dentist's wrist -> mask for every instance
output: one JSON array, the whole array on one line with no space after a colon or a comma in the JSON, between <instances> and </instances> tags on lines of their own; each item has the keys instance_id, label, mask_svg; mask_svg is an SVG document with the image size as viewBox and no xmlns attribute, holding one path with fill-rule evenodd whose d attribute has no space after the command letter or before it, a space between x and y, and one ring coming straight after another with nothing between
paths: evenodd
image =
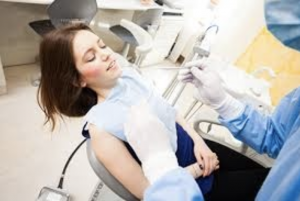
<instances>
[{"instance_id":1,"label":"dentist's wrist","mask_svg":"<svg viewBox=\"0 0 300 201\"><path fill-rule=\"evenodd\" d=\"M152 184L161 177L171 171L179 167L175 153L170 151L168 151L163 153L159 153L155 155L153 155L142 163L142 168L145 175L148 180L149 180L150 184Z\"/></svg>"},{"instance_id":2,"label":"dentist's wrist","mask_svg":"<svg viewBox=\"0 0 300 201\"><path fill-rule=\"evenodd\" d=\"M236 118L237 117L244 111L245 107L245 105L241 102L230 95L228 93L225 98L219 106L215 108L214 109L219 113L220 117L227 120Z\"/></svg>"}]
</instances>

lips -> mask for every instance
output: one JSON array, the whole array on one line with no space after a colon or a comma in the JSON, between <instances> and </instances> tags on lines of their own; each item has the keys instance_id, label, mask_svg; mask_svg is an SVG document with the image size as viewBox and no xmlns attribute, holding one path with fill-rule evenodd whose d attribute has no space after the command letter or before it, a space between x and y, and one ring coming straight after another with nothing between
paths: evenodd
<instances>
[{"instance_id":1,"label":"lips","mask_svg":"<svg viewBox=\"0 0 300 201\"><path fill-rule=\"evenodd\" d=\"M107 69L107 71L114 67L115 67L116 63L116 61L114 59L109 65Z\"/></svg>"}]
</instances>

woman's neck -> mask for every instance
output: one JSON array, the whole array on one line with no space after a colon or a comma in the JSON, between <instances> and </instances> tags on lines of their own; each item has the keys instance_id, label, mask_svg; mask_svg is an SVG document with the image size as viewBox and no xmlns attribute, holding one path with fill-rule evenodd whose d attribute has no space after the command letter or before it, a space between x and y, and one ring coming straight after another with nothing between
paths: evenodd
<instances>
[{"instance_id":1,"label":"woman's neck","mask_svg":"<svg viewBox=\"0 0 300 201\"><path fill-rule=\"evenodd\" d=\"M107 98L109 95L111 91L115 86L118 83L116 82L114 83L110 86L103 87L99 88L93 89L97 94L97 99L98 101L96 102L100 103L107 99Z\"/></svg>"},{"instance_id":2,"label":"woman's neck","mask_svg":"<svg viewBox=\"0 0 300 201\"><path fill-rule=\"evenodd\" d=\"M99 103L103 102L107 98L109 94L112 89L113 88L110 88L106 89L100 89L96 91L97 95L98 104Z\"/></svg>"}]
</instances>

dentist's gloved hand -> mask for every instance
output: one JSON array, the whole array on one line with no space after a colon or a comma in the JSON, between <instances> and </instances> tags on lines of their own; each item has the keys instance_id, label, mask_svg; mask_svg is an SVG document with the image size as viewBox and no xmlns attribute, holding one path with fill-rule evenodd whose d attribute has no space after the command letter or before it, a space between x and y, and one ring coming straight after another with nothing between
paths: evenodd
<instances>
[{"instance_id":1,"label":"dentist's gloved hand","mask_svg":"<svg viewBox=\"0 0 300 201\"><path fill-rule=\"evenodd\" d=\"M179 71L178 78L181 81L185 83L191 83L195 85L196 89L194 97L205 104L216 110L222 118L227 119L235 118L243 111L245 106L239 101L232 97L225 89L223 81L219 75L206 60L201 59L187 63L184 67L193 67L190 69L183 69Z\"/></svg>"},{"instance_id":2,"label":"dentist's gloved hand","mask_svg":"<svg viewBox=\"0 0 300 201\"><path fill-rule=\"evenodd\" d=\"M140 160L142 164L142 168L145 175L151 184L171 170L178 168L178 164L177 159L171 145L171 142L167 130L161 121L155 116L151 112L147 103L143 102L137 106L131 108L128 120L125 124L125 134L128 142L134 150Z\"/></svg>"}]
</instances>

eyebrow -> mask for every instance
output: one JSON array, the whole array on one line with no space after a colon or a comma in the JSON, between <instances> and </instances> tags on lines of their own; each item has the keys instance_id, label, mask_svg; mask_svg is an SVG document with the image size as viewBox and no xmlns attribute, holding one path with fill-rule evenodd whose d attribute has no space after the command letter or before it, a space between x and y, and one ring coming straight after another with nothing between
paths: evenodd
<instances>
[{"instance_id":1,"label":"eyebrow","mask_svg":"<svg viewBox=\"0 0 300 201\"><path fill-rule=\"evenodd\" d=\"M82 60L84 60L84 59L87 53L88 54L92 49L93 48L88 48L90 49L86 50L82 57ZM101 41L103 41L99 38L98 37L97 44Z\"/></svg>"}]
</instances>

